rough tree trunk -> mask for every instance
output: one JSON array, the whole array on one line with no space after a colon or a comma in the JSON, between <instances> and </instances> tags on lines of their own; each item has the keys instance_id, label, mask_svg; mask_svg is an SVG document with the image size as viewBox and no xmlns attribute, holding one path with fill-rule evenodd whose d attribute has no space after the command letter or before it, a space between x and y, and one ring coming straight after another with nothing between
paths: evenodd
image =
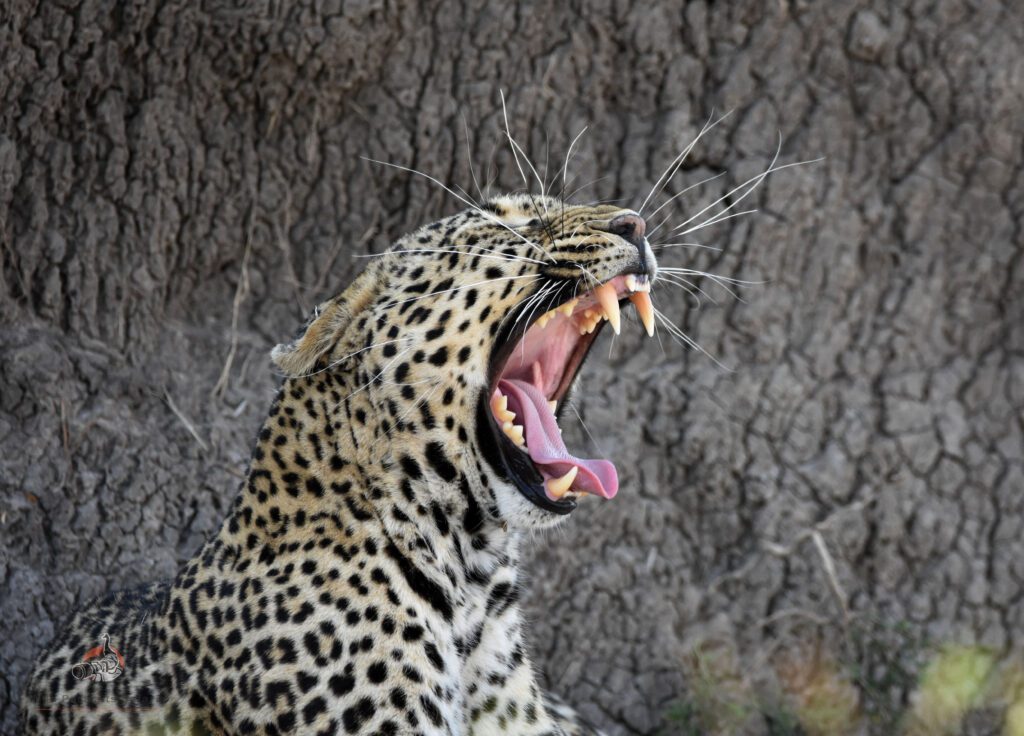
<instances>
[{"instance_id":1,"label":"rough tree trunk","mask_svg":"<svg viewBox=\"0 0 1024 736\"><path fill-rule=\"evenodd\" d=\"M714 111L733 113L698 144L670 192L726 170L730 173L686 195L671 221L681 222L770 161L782 133L782 163L825 156L823 162L774 174L747 202L761 211L680 238L659 230L659 242L699 240L723 249L665 248L661 262L764 283L734 298L704 277L702 306L666 283L655 288L660 305L715 359L662 338L664 350L628 334L588 364L580 414L622 471L624 492L611 503L589 503L564 532L538 538L531 585L534 649L551 685L613 733L770 732L801 720L809 734L822 725L816 696L875 733L889 733L932 654L942 644L976 645L981 668L1024 644L1024 257L1024 13L1000 2L762 2L263 2L14 2L0 8L0 617L0 732L13 729L16 697L34 657L75 604L112 587L169 576L215 527L234 493L274 383L266 356L322 298L336 292L360 266L353 254L382 250L397 234L460 206L425 180L368 163L361 156L413 166L475 193L472 173L501 187L522 187L499 130L504 89L513 131L539 167L556 171L572 138L588 125L569 167L586 199L621 198L637 207L663 168ZM963 728L978 728L979 710L998 725L1005 698L973 703Z\"/></svg>"}]
</instances>

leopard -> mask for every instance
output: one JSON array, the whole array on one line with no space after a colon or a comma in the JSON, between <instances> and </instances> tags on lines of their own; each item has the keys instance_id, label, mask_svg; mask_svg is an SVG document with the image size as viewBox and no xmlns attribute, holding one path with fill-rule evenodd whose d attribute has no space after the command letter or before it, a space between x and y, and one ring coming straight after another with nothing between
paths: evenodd
<instances>
[{"instance_id":1,"label":"leopard","mask_svg":"<svg viewBox=\"0 0 1024 736\"><path fill-rule=\"evenodd\" d=\"M292 340L273 348L270 358L282 378L253 448L245 477L218 531L168 580L103 595L76 610L39 657L20 698L19 723L25 734L365 734L438 736L504 734L567 736L599 733L544 685L528 653L520 558L528 540L565 522L583 503L605 503L619 492L618 474L612 460L575 457L561 439L560 421L591 347L607 325L618 334L625 313L653 336L655 313L650 294L658 269L641 214L612 204L577 204L549 195L515 193L495 196L414 230L372 258L344 290L318 305ZM102 679L82 655L97 643L111 665Z\"/></svg>"}]
</instances>

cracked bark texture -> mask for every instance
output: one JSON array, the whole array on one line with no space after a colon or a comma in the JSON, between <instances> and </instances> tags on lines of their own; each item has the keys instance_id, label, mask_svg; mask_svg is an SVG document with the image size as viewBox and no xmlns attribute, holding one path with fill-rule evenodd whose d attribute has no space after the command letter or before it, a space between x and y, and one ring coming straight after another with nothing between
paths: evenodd
<instances>
[{"instance_id":1,"label":"cracked bark texture","mask_svg":"<svg viewBox=\"0 0 1024 736\"><path fill-rule=\"evenodd\" d=\"M655 289L659 304L710 354L642 341L636 329L598 350L585 371L578 411L622 471L623 491L612 503L587 503L564 531L538 538L529 580L534 655L551 685L613 734L655 734L671 708L695 693L694 652L725 649L744 688L778 688L778 660L813 646L839 661L867 661L855 631L911 630L923 638L1013 651L1024 644L1024 263L1021 240L1024 185L1024 13L1012 2L735 2L412 2L373 0L230 3L15 0L0 12L0 616L0 732L13 730L16 698L32 661L70 610L100 591L169 576L215 528L235 492L274 385L266 354L322 299L338 291L360 267L353 254L382 251L395 236L460 205L421 179L370 164L362 156L415 167L470 190L474 173L508 189L522 186L500 134L499 89L507 94L512 130L537 163L555 169L573 137L587 125L570 168L587 199L619 199L637 207L665 165L715 110L734 112L697 146L671 192L728 169L729 174L687 195L672 220L678 223L769 162L781 132L783 162L825 157L823 162L774 174L750 200L761 211L690 235L723 250L664 249L661 262L764 283L734 299L704 278L702 306L665 283ZM767 734L772 718L756 712L738 730ZM899 707L914 683L899 681L881 695ZM567 421L571 444L587 446L587 434Z\"/></svg>"}]
</instances>

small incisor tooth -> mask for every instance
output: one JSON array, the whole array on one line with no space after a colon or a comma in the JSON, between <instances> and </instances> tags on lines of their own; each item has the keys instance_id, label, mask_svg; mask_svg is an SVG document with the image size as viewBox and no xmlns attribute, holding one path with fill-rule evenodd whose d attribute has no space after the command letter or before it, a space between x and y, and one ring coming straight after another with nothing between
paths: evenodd
<instances>
[{"instance_id":1,"label":"small incisor tooth","mask_svg":"<svg viewBox=\"0 0 1024 736\"><path fill-rule=\"evenodd\" d=\"M655 325L654 308L649 293L644 291L640 291L630 295L629 299L636 309L638 315L649 337L653 337Z\"/></svg>"},{"instance_id":2,"label":"small incisor tooth","mask_svg":"<svg viewBox=\"0 0 1024 736\"><path fill-rule=\"evenodd\" d=\"M575 307L579 300L578 298L575 298L568 302L567 302L556 309L555 311L560 312L566 316L571 316Z\"/></svg>"},{"instance_id":3,"label":"small incisor tooth","mask_svg":"<svg viewBox=\"0 0 1024 736\"><path fill-rule=\"evenodd\" d=\"M525 444L524 433L524 429L522 425L513 424L510 422L505 422L503 425L503 431L517 446L521 447Z\"/></svg>"},{"instance_id":4,"label":"small incisor tooth","mask_svg":"<svg viewBox=\"0 0 1024 736\"><path fill-rule=\"evenodd\" d=\"M544 329L549 321L555 316L554 312L548 312L537 318L536 323L540 329Z\"/></svg>"},{"instance_id":5,"label":"small incisor tooth","mask_svg":"<svg viewBox=\"0 0 1024 736\"><path fill-rule=\"evenodd\" d=\"M627 274L625 278L625 284L627 289L632 292L637 290L636 286L637 284L637 279L635 274Z\"/></svg>"},{"instance_id":6,"label":"small incisor tooth","mask_svg":"<svg viewBox=\"0 0 1024 736\"><path fill-rule=\"evenodd\" d=\"M546 488L553 497L560 498L569 490L578 473L578 466L573 466L568 472L559 478L551 478L546 481Z\"/></svg>"},{"instance_id":7,"label":"small incisor tooth","mask_svg":"<svg viewBox=\"0 0 1024 736\"><path fill-rule=\"evenodd\" d=\"M549 400L548 405L552 413L554 413L557 409L557 401L553 400Z\"/></svg>"},{"instance_id":8,"label":"small incisor tooth","mask_svg":"<svg viewBox=\"0 0 1024 736\"><path fill-rule=\"evenodd\" d=\"M617 293L615 288L611 283L607 283L600 286L595 289L595 294L604 311L604 315L609 321L616 335L620 334L620 313Z\"/></svg>"},{"instance_id":9,"label":"small incisor tooth","mask_svg":"<svg viewBox=\"0 0 1024 736\"><path fill-rule=\"evenodd\" d=\"M491 408L497 420L502 423L509 422L515 418L516 414L507 409L508 397L505 395L499 394L491 398Z\"/></svg>"}]
</instances>

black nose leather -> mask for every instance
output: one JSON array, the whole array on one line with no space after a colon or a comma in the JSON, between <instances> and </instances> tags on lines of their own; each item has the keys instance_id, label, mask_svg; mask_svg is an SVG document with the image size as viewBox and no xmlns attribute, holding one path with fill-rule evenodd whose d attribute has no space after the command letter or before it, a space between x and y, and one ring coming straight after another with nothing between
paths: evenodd
<instances>
[{"instance_id":1,"label":"black nose leather","mask_svg":"<svg viewBox=\"0 0 1024 736\"><path fill-rule=\"evenodd\" d=\"M638 215L632 214L627 214L616 217L609 223L608 230L612 233L621 237L637 247L638 249L642 249L644 240L644 236L646 229L646 224L643 218Z\"/></svg>"}]
</instances>

